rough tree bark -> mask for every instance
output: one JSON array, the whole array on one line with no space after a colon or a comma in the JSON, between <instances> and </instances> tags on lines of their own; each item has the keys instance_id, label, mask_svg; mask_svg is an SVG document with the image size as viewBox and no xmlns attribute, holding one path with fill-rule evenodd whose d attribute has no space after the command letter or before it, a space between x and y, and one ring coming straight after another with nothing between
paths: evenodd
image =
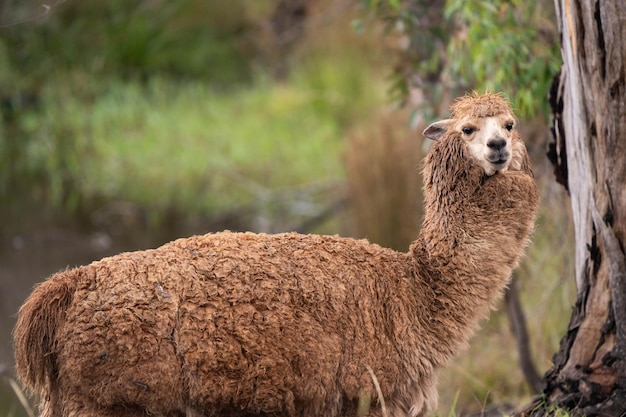
<instances>
[{"instance_id":1,"label":"rough tree bark","mask_svg":"<svg viewBox=\"0 0 626 417\"><path fill-rule=\"evenodd\" d=\"M576 238L575 269L577 288L577 299L568 329L554 358L553 368L545 375L546 387L541 398L526 410L526 414L537 415L555 414L556 407L570 410L575 414L611 416L626 415L626 267L624 250L626 242L626 2L619 0L555 0L561 38L563 66L551 92L551 103L553 108L555 141L548 153L554 163L556 177L568 190L571 198Z\"/></svg>"}]
</instances>

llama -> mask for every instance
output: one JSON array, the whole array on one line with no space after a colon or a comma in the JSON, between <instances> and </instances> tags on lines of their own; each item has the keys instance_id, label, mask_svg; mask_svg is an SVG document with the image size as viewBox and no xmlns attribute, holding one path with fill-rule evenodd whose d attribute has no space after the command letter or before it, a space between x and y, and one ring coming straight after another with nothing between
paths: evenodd
<instances>
[{"instance_id":1,"label":"llama","mask_svg":"<svg viewBox=\"0 0 626 417\"><path fill-rule=\"evenodd\" d=\"M526 150L514 126L514 117L508 102L496 94L469 95L452 104L452 118L429 125L423 134L436 140L424 162L425 217L418 238L404 254L362 240L290 233L272 235L224 232L175 240L156 249L121 254L55 274L35 288L20 310L14 333L16 368L22 383L40 395L42 417L195 416L300 416L381 415L384 400L387 416L423 416L437 406L437 373L465 346L478 325L500 297L523 252L533 227L538 198Z\"/></svg>"}]
</instances>

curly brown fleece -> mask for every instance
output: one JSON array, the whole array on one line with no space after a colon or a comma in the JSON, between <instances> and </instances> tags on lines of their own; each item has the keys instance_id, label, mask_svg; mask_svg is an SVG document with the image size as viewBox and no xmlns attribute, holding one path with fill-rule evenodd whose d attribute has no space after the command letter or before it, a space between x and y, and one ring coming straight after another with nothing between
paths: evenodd
<instances>
[{"instance_id":1,"label":"curly brown fleece","mask_svg":"<svg viewBox=\"0 0 626 417\"><path fill-rule=\"evenodd\" d=\"M399 253L362 240L292 233L273 235L225 232L176 240L157 249L122 254L53 275L35 289L20 310L14 334L17 371L23 383L41 395L43 417L185 416L326 416L355 415L359 398L378 397L367 367L374 372L391 416L422 416L437 406L436 373L465 345L479 322L499 298L533 228L538 199L527 155L519 137L518 150L523 158L521 171L510 170L487 177L468 152L462 138L451 133L434 143L424 165L426 213L421 233L407 253ZM380 415L380 409L373 401L371 415Z\"/></svg>"}]
</instances>

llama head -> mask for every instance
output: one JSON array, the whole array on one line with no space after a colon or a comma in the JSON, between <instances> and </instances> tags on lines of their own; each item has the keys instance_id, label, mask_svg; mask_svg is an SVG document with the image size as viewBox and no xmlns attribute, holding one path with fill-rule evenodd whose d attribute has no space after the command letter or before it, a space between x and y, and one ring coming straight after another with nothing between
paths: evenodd
<instances>
[{"instance_id":1,"label":"llama head","mask_svg":"<svg viewBox=\"0 0 626 417\"><path fill-rule=\"evenodd\" d=\"M486 175L492 175L498 172L503 172L510 168L515 170L520 168L521 163L517 157L520 152L518 147L523 145L519 136L515 129L515 117L509 103L499 94L488 93L481 95L473 93L461 98L451 105L452 118L439 121L432 124L425 129L423 133L425 137L434 140L445 140L445 136L458 134L462 137L471 154L485 171Z\"/></svg>"}]
</instances>

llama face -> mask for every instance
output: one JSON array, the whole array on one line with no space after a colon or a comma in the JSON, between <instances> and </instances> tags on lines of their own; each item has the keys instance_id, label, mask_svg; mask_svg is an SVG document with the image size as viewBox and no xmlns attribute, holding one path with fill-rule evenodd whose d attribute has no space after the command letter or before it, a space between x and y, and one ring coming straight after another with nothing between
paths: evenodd
<instances>
[{"instance_id":1,"label":"llama face","mask_svg":"<svg viewBox=\"0 0 626 417\"><path fill-rule=\"evenodd\" d=\"M492 175L498 172L503 172L507 170L515 153L514 135L515 119L511 114L506 113L488 117L465 117L459 120L455 119L448 119L433 123L424 132L425 137L436 140L449 131L457 132L465 141L471 154L485 171L486 175ZM513 165L512 169L520 168Z\"/></svg>"},{"instance_id":2,"label":"llama face","mask_svg":"<svg viewBox=\"0 0 626 417\"><path fill-rule=\"evenodd\" d=\"M509 166L513 152L512 148L514 121L513 117L509 115L500 115L498 116L476 119L462 120L456 127L466 141L470 152L482 167L487 175L492 175L499 171L504 172Z\"/></svg>"}]
</instances>

